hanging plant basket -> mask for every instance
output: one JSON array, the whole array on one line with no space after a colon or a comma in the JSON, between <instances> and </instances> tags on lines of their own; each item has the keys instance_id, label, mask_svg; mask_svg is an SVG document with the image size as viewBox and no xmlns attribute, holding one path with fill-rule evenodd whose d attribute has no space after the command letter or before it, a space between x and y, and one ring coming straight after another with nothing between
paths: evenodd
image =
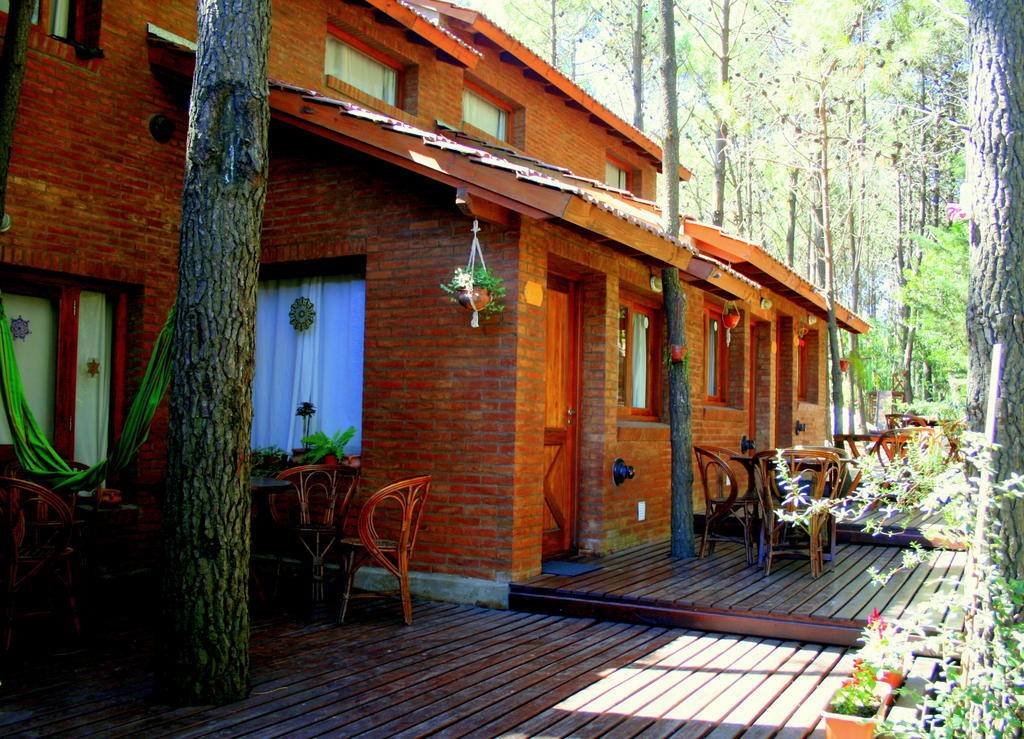
<instances>
[{"instance_id":1,"label":"hanging plant basket","mask_svg":"<svg viewBox=\"0 0 1024 739\"><path fill-rule=\"evenodd\" d=\"M839 366L841 371L845 373L849 370L850 366L850 360L844 358L839 360Z\"/></svg>"},{"instance_id":2,"label":"hanging plant basket","mask_svg":"<svg viewBox=\"0 0 1024 739\"><path fill-rule=\"evenodd\" d=\"M474 312L470 323L471 327L479 327L478 319L479 313L497 313L505 308L500 302L506 293L502 279L490 271L485 264L477 233L479 229L478 223L475 219L472 228L473 236L469 259L466 267L457 267L449 281L440 285L441 289L450 294L452 302Z\"/></svg>"}]
</instances>

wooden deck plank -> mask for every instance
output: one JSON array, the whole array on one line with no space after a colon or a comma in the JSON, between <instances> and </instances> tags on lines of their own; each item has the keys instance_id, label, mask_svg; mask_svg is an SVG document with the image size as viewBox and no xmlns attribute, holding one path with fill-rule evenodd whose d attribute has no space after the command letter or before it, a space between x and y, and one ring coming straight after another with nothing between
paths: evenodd
<instances>
[{"instance_id":1,"label":"wooden deck plank","mask_svg":"<svg viewBox=\"0 0 1024 739\"><path fill-rule=\"evenodd\" d=\"M723 739L737 736L748 731L757 719L770 707L776 704L798 676L803 674L822 653L823 647L819 645L801 645L781 666L765 676L760 684L747 695L726 714L722 716L717 727L707 734L708 739ZM792 643L787 641L780 649Z\"/></svg>"},{"instance_id":2,"label":"wooden deck plank","mask_svg":"<svg viewBox=\"0 0 1024 739\"><path fill-rule=\"evenodd\" d=\"M622 641L610 641L605 650L595 650L586 654L586 658L575 664L571 670L560 669L552 675L528 687L505 695L487 708L470 716L464 716L439 732L438 737L452 737L463 736L473 739L485 739L503 734L528 721L533 721L552 705L567 699L590 684L596 676L625 666L635 660L637 654L645 654L651 649L658 650L676 639L695 636L699 633L665 629L661 630L637 626Z\"/></svg>"},{"instance_id":3,"label":"wooden deck plank","mask_svg":"<svg viewBox=\"0 0 1024 739\"><path fill-rule=\"evenodd\" d=\"M899 557L899 550L891 547L869 547L874 551L870 552L853 567L847 568L841 575L834 578L827 588L821 589L811 597L790 612L795 615L807 615L822 618L840 618L839 613L855 613L860 609L850 603L862 603L865 598L870 601L875 590L871 585L872 580L869 569L883 570Z\"/></svg>"}]
</instances>

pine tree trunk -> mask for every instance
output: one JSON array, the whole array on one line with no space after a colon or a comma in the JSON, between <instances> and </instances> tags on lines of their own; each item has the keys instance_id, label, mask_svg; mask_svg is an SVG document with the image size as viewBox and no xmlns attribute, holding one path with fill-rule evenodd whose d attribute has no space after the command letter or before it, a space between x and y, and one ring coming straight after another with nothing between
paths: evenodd
<instances>
[{"instance_id":1,"label":"pine tree trunk","mask_svg":"<svg viewBox=\"0 0 1024 739\"><path fill-rule=\"evenodd\" d=\"M13 143L14 131L27 57L27 44L32 15L36 0L10 0L2 52L0 52L0 217L7 221L6 200L11 150Z\"/></svg>"},{"instance_id":2,"label":"pine tree trunk","mask_svg":"<svg viewBox=\"0 0 1024 739\"><path fill-rule=\"evenodd\" d=\"M633 126L640 131L644 131L644 86L643 82L644 20L644 0L635 0L635 8L634 25L632 37L632 53L631 70L634 104Z\"/></svg>"},{"instance_id":3,"label":"pine tree trunk","mask_svg":"<svg viewBox=\"0 0 1024 739\"><path fill-rule=\"evenodd\" d=\"M787 253L787 265L792 269L796 269L795 260L795 246L797 203L797 189L799 181L799 170L793 168L790 174L790 185L788 201L789 207L789 218L786 237Z\"/></svg>"},{"instance_id":4,"label":"pine tree trunk","mask_svg":"<svg viewBox=\"0 0 1024 739\"><path fill-rule=\"evenodd\" d=\"M723 226L725 216L724 212L726 177L726 148L728 140L728 128L723 116L716 112L715 118L716 134L714 145L715 210L712 217L713 225ZM719 83L723 88L729 83L730 65L730 20L731 0L721 0L720 35L719 33L720 46L718 55L719 67Z\"/></svg>"},{"instance_id":5,"label":"pine tree trunk","mask_svg":"<svg viewBox=\"0 0 1024 739\"><path fill-rule=\"evenodd\" d=\"M969 356L968 417L973 430L983 429L992 344L1004 343L1003 371L998 410L997 442L1002 446L994 454L994 481L1006 480L1011 473L1024 473L1024 278L1024 147L1024 0L969 0L969 31L971 40L969 98L970 122L967 189L971 196L971 257L967 317ZM1002 528L998 541L1002 544L1007 578L1024 579L1024 500L1006 504L999 512Z\"/></svg>"},{"instance_id":6,"label":"pine tree trunk","mask_svg":"<svg viewBox=\"0 0 1024 739\"><path fill-rule=\"evenodd\" d=\"M669 400L672 473L670 550L673 557L693 557L696 551L693 523L692 487L693 477L692 462L691 412L689 391L688 362L670 363L669 376ZM674 26L674 0L660 0L663 63L662 67L667 119L665 139L663 145L663 165L666 187L664 214L666 229L672 236L678 237L680 230L678 175L679 171L677 71ZM670 267L662 270L669 344L686 347L685 332L686 302L677 269Z\"/></svg>"},{"instance_id":7,"label":"pine tree trunk","mask_svg":"<svg viewBox=\"0 0 1024 739\"><path fill-rule=\"evenodd\" d=\"M179 265L179 289L174 327L167 488L164 505L165 565L157 679L161 699L178 704L220 704L241 699L248 693L248 608L250 485L247 461L251 428L255 309L261 221L266 189L268 108L267 71L270 0L202 0L199 9L197 61L192 91L183 196Z\"/></svg>"}]
</instances>

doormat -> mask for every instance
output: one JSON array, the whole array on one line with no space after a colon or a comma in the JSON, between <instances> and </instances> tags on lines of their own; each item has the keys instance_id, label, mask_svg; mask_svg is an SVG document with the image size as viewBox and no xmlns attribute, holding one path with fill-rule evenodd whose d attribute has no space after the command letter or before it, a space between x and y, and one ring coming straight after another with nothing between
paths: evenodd
<instances>
[{"instance_id":1,"label":"doormat","mask_svg":"<svg viewBox=\"0 0 1024 739\"><path fill-rule=\"evenodd\" d=\"M547 561L542 564L542 573L550 575L577 576L601 569L600 565L590 565L576 562L558 561Z\"/></svg>"}]
</instances>

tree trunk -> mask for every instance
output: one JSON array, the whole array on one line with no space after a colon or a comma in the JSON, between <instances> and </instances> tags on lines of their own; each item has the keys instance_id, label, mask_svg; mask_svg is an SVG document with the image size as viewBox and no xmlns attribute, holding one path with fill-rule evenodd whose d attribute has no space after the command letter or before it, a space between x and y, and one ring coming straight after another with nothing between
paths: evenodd
<instances>
[{"instance_id":1,"label":"tree trunk","mask_svg":"<svg viewBox=\"0 0 1024 739\"><path fill-rule=\"evenodd\" d=\"M794 168L790 174L789 205L789 219L786 238L788 263L787 264L791 269L795 269L795 246L797 203L797 189L799 182L799 171Z\"/></svg>"},{"instance_id":2,"label":"tree trunk","mask_svg":"<svg viewBox=\"0 0 1024 739\"><path fill-rule=\"evenodd\" d=\"M671 498L671 556L676 557L693 557L695 553L692 494L693 484L690 391L689 386L688 361L669 363L669 404L672 471ZM679 171L677 69L674 27L674 0L660 0L663 61L662 69L666 108L666 131L663 147L663 170L665 174L665 196L664 215L667 232L677 238L680 231L678 175ZM686 347L685 319L687 307L677 268L669 267L662 270L669 344Z\"/></svg>"},{"instance_id":3,"label":"tree trunk","mask_svg":"<svg viewBox=\"0 0 1024 739\"><path fill-rule=\"evenodd\" d=\"M271 0L202 0L199 5L197 57L192 90L182 207L178 296L174 326L167 487L164 504L165 563L157 681L162 699L177 704L221 704L241 699L248 693L248 608L250 484L247 461L250 440L255 311L261 222L266 190L268 108L267 65Z\"/></svg>"},{"instance_id":4,"label":"tree trunk","mask_svg":"<svg viewBox=\"0 0 1024 739\"><path fill-rule=\"evenodd\" d=\"M824 293L827 308L828 359L830 370L830 386L832 398L832 436L843 433L843 400L842 373L839 366L840 352L838 328L835 305L836 301L834 281L834 253L832 241L830 184L828 109L824 84L820 90L818 105L818 113L821 133L819 175L820 179L821 233L823 252L822 264L824 272ZM832 70L824 79L829 79Z\"/></svg>"},{"instance_id":5,"label":"tree trunk","mask_svg":"<svg viewBox=\"0 0 1024 739\"><path fill-rule=\"evenodd\" d=\"M971 117L967 151L967 190L970 194L971 258L967 315L969 363L968 419L973 430L983 429L992 344L1004 344L1003 374L998 407L997 443L1001 446L994 454L994 481L1006 480L1012 473L1024 473L1024 280L1024 167L1024 81L1024 0L969 0L970 67L969 108ZM1008 579L1024 579L1024 500L1007 502L998 513L1002 526L999 538ZM1014 606L1020 616L1022 610L1019 603Z\"/></svg>"},{"instance_id":6,"label":"tree trunk","mask_svg":"<svg viewBox=\"0 0 1024 739\"><path fill-rule=\"evenodd\" d=\"M644 131L644 95L643 72L644 30L644 0L635 0L635 13L634 20L635 24L632 36L632 61L631 65L634 107L633 125L640 131Z\"/></svg>"},{"instance_id":7,"label":"tree trunk","mask_svg":"<svg viewBox=\"0 0 1024 739\"><path fill-rule=\"evenodd\" d=\"M558 69L557 39L558 34L557 23L557 0L550 0L550 16L551 66Z\"/></svg>"},{"instance_id":8,"label":"tree trunk","mask_svg":"<svg viewBox=\"0 0 1024 739\"><path fill-rule=\"evenodd\" d=\"M0 232L4 231L11 224L6 209L6 199L10 160L15 125L25 71L29 30L36 0L10 0L2 51L0 55L0 219L3 223Z\"/></svg>"},{"instance_id":9,"label":"tree trunk","mask_svg":"<svg viewBox=\"0 0 1024 739\"><path fill-rule=\"evenodd\" d=\"M726 149L728 137L728 127L723 118L716 109L715 116L716 135L714 146L715 209L712 217L713 225L722 226L724 222L724 213L726 174ZM730 20L731 0L721 0L720 32L719 37L720 45L718 57L719 65L719 83L723 88L729 83L730 65Z\"/></svg>"}]
</instances>

